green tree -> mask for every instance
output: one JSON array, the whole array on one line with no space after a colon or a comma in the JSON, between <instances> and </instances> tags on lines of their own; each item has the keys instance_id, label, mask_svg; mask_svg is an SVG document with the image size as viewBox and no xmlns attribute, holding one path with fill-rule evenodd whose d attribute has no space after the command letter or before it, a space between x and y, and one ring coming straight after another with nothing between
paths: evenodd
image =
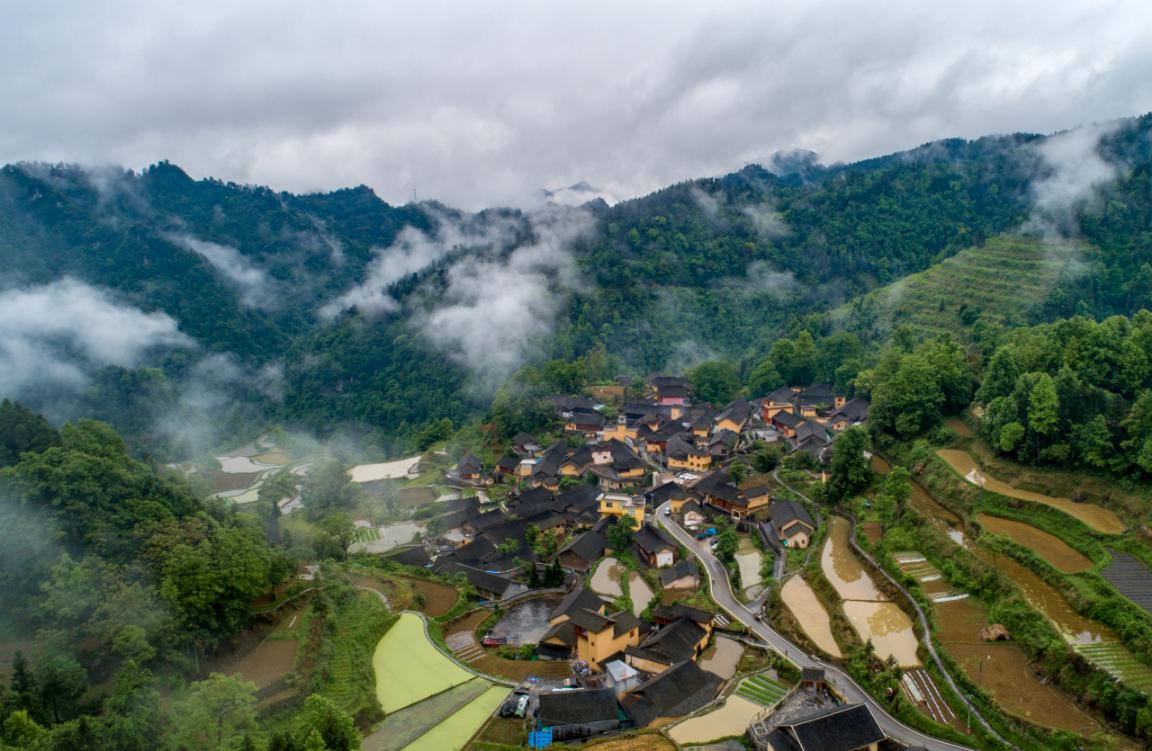
<instances>
[{"instance_id":1,"label":"green tree","mask_svg":"<svg viewBox=\"0 0 1152 751\"><path fill-rule=\"evenodd\" d=\"M985 370L982 383L976 394L975 399L982 404L986 405L997 397L1005 397L1012 393L1020 373L1020 368L1011 349L1007 347L1001 347L995 351Z\"/></svg>"},{"instance_id":2,"label":"green tree","mask_svg":"<svg viewBox=\"0 0 1152 751\"><path fill-rule=\"evenodd\" d=\"M635 519L628 515L623 515L616 518L614 523L609 526L606 533L607 540L612 549L618 551L622 551L626 549L633 543L637 526Z\"/></svg>"},{"instance_id":3,"label":"green tree","mask_svg":"<svg viewBox=\"0 0 1152 751\"><path fill-rule=\"evenodd\" d=\"M329 538L339 552L339 559L346 559L348 550L355 540L356 528L350 515L343 512L337 512L326 515L317 525L322 534Z\"/></svg>"},{"instance_id":4,"label":"green tree","mask_svg":"<svg viewBox=\"0 0 1152 751\"><path fill-rule=\"evenodd\" d=\"M871 448L871 441L866 429L861 426L852 426L839 435L833 445L833 456L827 493L832 501L839 502L866 488L871 481L872 474L867 453Z\"/></svg>"},{"instance_id":5,"label":"green tree","mask_svg":"<svg viewBox=\"0 0 1152 751\"><path fill-rule=\"evenodd\" d=\"M299 742L306 744L313 733L319 733L324 747L331 751L353 751L359 748L361 739L352 718L328 698L318 694L313 694L306 699L301 713L297 716L295 735Z\"/></svg>"},{"instance_id":6,"label":"green tree","mask_svg":"<svg viewBox=\"0 0 1152 751\"><path fill-rule=\"evenodd\" d=\"M1029 395L1028 426L1033 432L1040 436L1048 436L1055 432L1058 426L1059 404L1055 385L1052 378L1045 373L1040 373Z\"/></svg>"},{"instance_id":7,"label":"green tree","mask_svg":"<svg viewBox=\"0 0 1152 751\"><path fill-rule=\"evenodd\" d=\"M739 546L739 537L733 528L726 529L717 536L714 548L715 555L722 561L726 563L731 563L735 560L735 556Z\"/></svg>"},{"instance_id":8,"label":"green tree","mask_svg":"<svg viewBox=\"0 0 1152 751\"><path fill-rule=\"evenodd\" d=\"M784 450L782 445L778 441L767 445L757 451L753 457L753 466L759 473L769 473L776 469L779 465L784 455Z\"/></svg>"},{"instance_id":9,"label":"green tree","mask_svg":"<svg viewBox=\"0 0 1152 751\"><path fill-rule=\"evenodd\" d=\"M79 709L79 701L87 689L88 679L87 672L74 658L60 654L55 654L47 657L40 662L35 671L36 685L38 693L38 703L45 718L50 724L58 724L76 716Z\"/></svg>"},{"instance_id":10,"label":"green tree","mask_svg":"<svg viewBox=\"0 0 1152 751\"><path fill-rule=\"evenodd\" d=\"M10 714L0 726L0 740L7 746L15 750L33 749L38 741L46 735L45 730L32 718L26 709L18 709Z\"/></svg>"},{"instance_id":11,"label":"green tree","mask_svg":"<svg viewBox=\"0 0 1152 751\"><path fill-rule=\"evenodd\" d=\"M162 718L159 693L156 689L152 675L129 660L116 678L111 696L105 701L103 723L104 729L102 734L107 751L147 751L155 746L157 732Z\"/></svg>"},{"instance_id":12,"label":"green tree","mask_svg":"<svg viewBox=\"0 0 1152 751\"><path fill-rule=\"evenodd\" d=\"M707 402L717 405L723 405L733 400L739 391L740 383L736 369L729 361L714 360L702 363L691 370L688 374L689 385L694 399L700 402Z\"/></svg>"},{"instance_id":13,"label":"green tree","mask_svg":"<svg viewBox=\"0 0 1152 751\"><path fill-rule=\"evenodd\" d=\"M334 458L316 462L311 466L303 484L301 500L310 519L320 519L334 511L349 511L354 505L359 491L351 481L343 464Z\"/></svg>"},{"instance_id":14,"label":"green tree","mask_svg":"<svg viewBox=\"0 0 1152 751\"><path fill-rule=\"evenodd\" d=\"M214 751L227 748L239 743L246 734L257 730L256 715L256 686L252 683L218 673L212 673L209 678L192 684L186 693L173 701L171 716L170 747L175 751Z\"/></svg>"},{"instance_id":15,"label":"green tree","mask_svg":"<svg viewBox=\"0 0 1152 751\"><path fill-rule=\"evenodd\" d=\"M24 452L40 452L60 444L60 436L44 418L19 403L4 399L0 404L0 468L16 464Z\"/></svg>"},{"instance_id":16,"label":"green tree","mask_svg":"<svg viewBox=\"0 0 1152 751\"><path fill-rule=\"evenodd\" d=\"M737 461L733 461L729 466L727 471L733 483L738 486L748 477L748 467L743 462Z\"/></svg>"}]
</instances>

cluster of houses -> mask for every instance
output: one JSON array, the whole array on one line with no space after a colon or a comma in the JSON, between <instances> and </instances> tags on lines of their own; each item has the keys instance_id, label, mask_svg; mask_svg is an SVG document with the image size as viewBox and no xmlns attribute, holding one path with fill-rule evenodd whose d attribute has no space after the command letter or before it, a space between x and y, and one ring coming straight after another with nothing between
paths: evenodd
<instances>
[{"instance_id":1,"label":"cluster of houses","mask_svg":"<svg viewBox=\"0 0 1152 751\"><path fill-rule=\"evenodd\" d=\"M537 645L538 658L572 661L599 678L596 688L540 693L534 715L538 726L552 728L554 741L574 740L691 713L712 702L724 681L696 664L718 627L711 613L682 604L654 606L643 619L578 584L613 548L613 527L626 517L634 522L629 548L640 565L657 569L662 591L697 590L702 582L698 567L652 518L661 508L689 530L707 527L719 514L755 527L777 548L806 548L817 526L803 504L772 498L768 485L738 482L728 468L731 459L755 441L782 441L789 452L806 452L823 461L836 433L867 418L868 403L847 398L825 385L779 389L759 400L740 399L722 408L692 404L685 378L652 377L645 398L610 410L588 397L554 397L552 402L567 438L547 444L524 432L513 437L508 452L489 468L471 452L463 455L449 478L481 487L504 482L513 488L502 502L484 503L474 498L443 502L426 546L406 549L397 556L403 562L466 578L481 598L504 602L526 591L525 567L556 566L572 588L548 616L548 629ZM865 707L824 711L762 727L757 746L766 749L805 749L830 733L862 744L843 748L874 748L875 725Z\"/></svg>"},{"instance_id":2,"label":"cluster of houses","mask_svg":"<svg viewBox=\"0 0 1152 751\"><path fill-rule=\"evenodd\" d=\"M619 490L638 483L654 465L675 472L700 475L726 463L753 441L781 442L788 452L805 452L824 462L836 433L867 420L869 402L860 398L849 399L825 383L803 387L782 387L760 399L739 399L719 409L707 404L691 404L686 378L659 376L649 380L647 399L623 404L610 419L606 406L589 397L559 396L550 399L566 434L580 437L584 445L572 448L563 440L546 447L530 434L522 433L513 438L510 452L498 460L489 473L478 458L469 453L461 459L454 475L465 483L482 484L509 481L557 490L562 478L592 475L605 490Z\"/></svg>"}]
</instances>

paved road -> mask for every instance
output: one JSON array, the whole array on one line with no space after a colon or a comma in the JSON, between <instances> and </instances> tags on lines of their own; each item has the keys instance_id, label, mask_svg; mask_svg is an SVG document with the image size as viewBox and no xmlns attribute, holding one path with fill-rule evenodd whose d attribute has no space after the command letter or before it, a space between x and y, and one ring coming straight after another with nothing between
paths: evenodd
<instances>
[{"instance_id":1,"label":"paved road","mask_svg":"<svg viewBox=\"0 0 1152 751\"><path fill-rule=\"evenodd\" d=\"M905 725L893 717L841 669L812 657L777 632L755 618L755 614L734 597L725 569L715 557L669 517L665 517L663 505L655 515L660 525L668 531L699 560L709 577L713 599L731 616L742 623L754 634L800 668L819 668L824 670L828 681L845 700L852 703L862 702L868 705L881 730L890 737L912 746L918 745L934 751L971 751L966 747L929 736Z\"/></svg>"}]
</instances>

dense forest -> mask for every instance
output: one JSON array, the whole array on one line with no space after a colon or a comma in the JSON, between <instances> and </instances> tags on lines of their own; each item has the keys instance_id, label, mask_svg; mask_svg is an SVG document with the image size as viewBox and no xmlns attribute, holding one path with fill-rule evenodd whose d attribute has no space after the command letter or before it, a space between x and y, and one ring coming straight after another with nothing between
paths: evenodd
<instances>
[{"instance_id":1,"label":"dense forest","mask_svg":"<svg viewBox=\"0 0 1152 751\"><path fill-rule=\"evenodd\" d=\"M860 358L858 348L890 333L870 322L876 310L852 305L869 292L1009 232L1034 231L1036 186L1058 174L1063 165L1045 157L1045 143L1060 136L1005 136L945 141L857 164L821 166L811 160L777 160L771 170L755 165L719 178L695 180L610 207L596 202L579 212L582 229L557 241L539 211L503 210L464 214L435 203L388 206L365 187L304 196L190 177L169 162L142 171L90 170L65 165L13 164L0 170L0 253L8 270L6 289L34 290L72 279L100 291L113 305L169 316L186 340L164 341L114 363L92 356L84 363L84 378L67 386L43 378L20 384L14 396L59 418L105 419L159 456L175 456L203 450L249 426L273 421L319 432L348 430L384 450L410 447L410 437L447 417L459 423L481 413L501 381L522 365L574 360L601 347L621 374L683 369L710 357L730 360L747 380L754 369L756 388L810 376L845 384L855 364L838 375L839 366ZM1080 239L1083 255L1077 273L1058 280L1031 313L1033 323L1074 315L1135 314L1152 290L1149 251L1149 116L1118 123L1102 135L1092 155L1115 167L1117 178L1061 208L1061 230ZM828 317L835 307L868 312L850 319L835 364L801 364L791 373L763 364L791 360L780 350L806 330L814 341L834 335L843 315ZM1003 332L975 310L961 311L955 334L989 352ZM493 296L520 304L501 331L483 327ZM85 355L85 342L53 343L56 359ZM211 408L211 430L171 429ZM505 352L494 367L487 357Z\"/></svg>"}]
</instances>

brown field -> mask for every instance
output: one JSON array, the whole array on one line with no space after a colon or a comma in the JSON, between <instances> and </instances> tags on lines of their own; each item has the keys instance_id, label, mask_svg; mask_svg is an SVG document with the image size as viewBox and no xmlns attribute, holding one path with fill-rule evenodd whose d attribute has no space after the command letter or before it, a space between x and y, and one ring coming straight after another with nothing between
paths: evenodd
<instances>
[{"instance_id":1,"label":"brown field","mask_svg":"<svg viewBox=\"0 0 1152 751\"><path fill-rule=\"evenodd\" d=\"M875 545L881 538L883 534L883 526L880 522L874 521L870 521L862 523L862 529L865 537L869 543Z\"/></svg>"},{"instance_id":2,"label":"brown field","mask_svg":"<svg viewBox=\"0 0 1152 751\"><path fill-rule=\"evenodd\" d=\"M402 488L397 491L397 496L399 503L403 506L417 506L435 502L438 495L434 488L426 486L415 486L411 487Z\"/></svg>"},{"instance_id":3,"label":"brown field","mask_svg":"<svg viewBox=\"0 0 1152 751\"><path fill-rule=\"evenodd\" d=\"M642 733L634 736L606 740L598 743L586 743L582 747L588 749L596 749L596 751L676 751L677 747L673 742L664 736L656 733Z\"/></svg>"},{"instance_id":4,"label":"brown field","mask_svg":"<svg viewBox=\"0 0 1152 751\"><path fill-rule=\"evenodd\" d=\"M420 579L400 577L404 581L409 583L419 592L424 596L424 604L419 608L427 617L434 618L443 615L451 610L459 597L457 590L447 585Z\"/></svg>"},{"instance_id":5,"label":"brown field","mask_svg":"<svg viewBox=\"0 0 1152 751\"><path fill-rule=\"evenodd\" d=\"M1004 536L1029 549L1060 571L1067 573L1087 571L1093 567L1093 562L1085 556L1054 535L1022 522L981 513L976 518L982 527L990 533Z\"/></svg>"},{"instance_id":6,"label":"brown field","mask_svg":"<svg viewBox=\"0 0 1152 751\"><path fill-rule=\"evenodd\" d=\"M476 737L476 740L515 746L521 746L525 741L526 737L525 720L521 719L493 717Z\"/></svg>"},{"instance_id":7,"label":"brown field","mask_svg":"<svg viewBox=\"0 0 1152 751\"><path fill-rule=\"evenodd\" d=\"M202 665L201 675L206 676L214 671L229 675L238 674L261 689L271 687L293 668L300 638L304 633L305 618L303 612L291 607L280 610L280 616L276 622L262 624L242 634L230 643L223 645L217 655Z\"/></svg>"}]
</instances>

